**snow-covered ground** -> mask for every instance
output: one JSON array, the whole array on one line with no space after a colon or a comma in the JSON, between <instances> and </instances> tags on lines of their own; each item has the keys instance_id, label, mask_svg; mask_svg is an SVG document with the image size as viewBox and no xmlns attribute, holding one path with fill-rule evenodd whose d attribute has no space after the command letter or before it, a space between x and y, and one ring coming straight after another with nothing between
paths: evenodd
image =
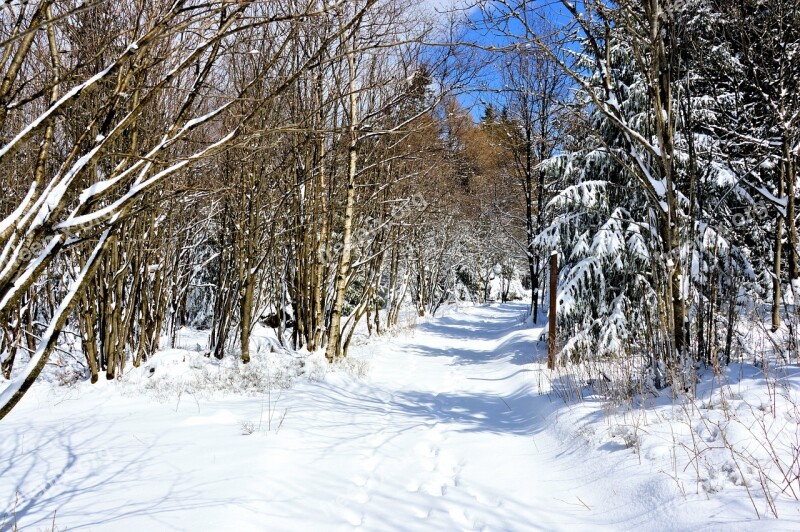
<instances>
[{"instance_id":1,"label":"snow-covered ground","mask_svg":"<svg viewBox=\"0 0 800 532\"><path fill-rule=\"evenodd\" d=\"M760 400L759 390L770 391L756 370L728 371L737 391L725 405L696 400L711 417L659 397L645 414L615 413L586 391L581 402L565 404L541 363L546 345L536 342L542 329L524 324L525 305L511 304L468 308L419 325L414 331L356 346L354 357L369 364L370 372L334 371L317 380L299 377L291 388L277 386L270 392L207 396L162 386L159 394L132 395L131 389L146 389L147 368L122 383L79 384L70 388L37 385L0 425L0 529L10 528L15 521L24 529L141 530L571 530L683 530L800 529L800 505L786 494L774 497L780 519L757 519L754 507L768 517L768 499L758 492L758 471L735 473L746 464L727 464L723 441L736 413L758 417L744 406ZM779 387L788 397L797 390L796 368L789 366ZM783 404L780 432L796 431L799 419ZM153 372L153 377L183 358L179 350L166 354ZM688 443L699 434L709 450L696 443L700 458L692 459ZM752 434L732 431L729 438L758 438ZM769 403L755 412L770 412Z\"/></svg>"}]
</instances>

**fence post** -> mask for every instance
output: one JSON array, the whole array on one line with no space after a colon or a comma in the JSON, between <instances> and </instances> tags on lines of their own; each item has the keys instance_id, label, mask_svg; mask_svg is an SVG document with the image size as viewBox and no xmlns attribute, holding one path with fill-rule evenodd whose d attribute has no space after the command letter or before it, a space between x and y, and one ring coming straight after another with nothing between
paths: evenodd
<instances>
[{"instance_id":1,"label":"fence post","mask_svg":"<svg viewBox=\"0 0 800 532\"><path fill-rule=\"evenodd\" d=\"M555 369L556 343L556 323L557 301L557 286L558 264L558 255L557 251L553 251L550 257L550 285L549 328L548 351L548 369Z\"/></svg>"}]
</instances>

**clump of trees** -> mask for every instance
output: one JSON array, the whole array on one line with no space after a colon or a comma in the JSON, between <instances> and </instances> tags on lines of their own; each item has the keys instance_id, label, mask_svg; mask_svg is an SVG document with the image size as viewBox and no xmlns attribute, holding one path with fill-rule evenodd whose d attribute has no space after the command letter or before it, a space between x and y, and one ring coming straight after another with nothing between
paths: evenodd
<instances>
[{"instance_id":1,"label":"clump of trees","mask_svg":"<svg viewBox=\"0 0 800 532\"><path fill-rule=\"evenodd\" d=\"M564 77L573 95L551 94L558 111L546 114L545 123L562 125L554 151L531 154L543 182L554 182L555 195L536 212L546 220L531 244L537 249L559 251L563 263L559 280L559 328L565 339L562 360L616 360L646 367L645 381L656 386L690 387L697 363L718 366L729 362L736 345L735 323L744 312L759 312L762 301L771 307L769 327L776 332L785 320L794 329L797 286L796 172L800 151L800 117L797 86L800 75L800 4L790 0L719 2L712 0L591 1L542 6L536 1L499 0L483 2L480 24L496 37L490 53L512 74L501 90L510 110L523 116L524 98L534 99L544 92L517 74L516 64L541 61ZM551 138L543 132L534 137L543 144ZM532 151L523 143L520 152L526 158ZM524 120L515 131L525 132ZM788 349L796 354L790 337Z\"/></svg>"},{"instance_id":2,"label":"clump of trees","mask_svg":"<svg viewBox=\"0 0 800 532\"><path fill-rule=\"evenodd\" d=\"M259 320L278 330L278 340L292 349L324 350L330 361L346 355L357 322L365 317L376 333L397 323L401 303L410 295L424 314L454 296L459 240L447 227L460 223L455 196L462 194L441 117L443 107L466 73L464 53L446 45L425 51L421 42L433 39L433 24L421 22L414 5L401 0L267 0L202 2L193 0L101 1L47 0L4 4L0 17L0 190L0 361L5 379L11 379L0 394L0 419L8 413L33 383L64 336L78 338L91 381L115 378L154 355L162 340L174 344L178 328L189 324L210 329L209 357L238 356L246 364L250 359L250 334Z\"/></svg>"}]
</instances>

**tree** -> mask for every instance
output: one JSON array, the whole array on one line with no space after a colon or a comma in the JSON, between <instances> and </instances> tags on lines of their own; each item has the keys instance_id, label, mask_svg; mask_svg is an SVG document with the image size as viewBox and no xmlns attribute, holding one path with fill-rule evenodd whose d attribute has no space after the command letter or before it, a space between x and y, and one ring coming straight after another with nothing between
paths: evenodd
<instances>
[{"instance_id":1,"label":"tree","mask_svg":"<svg viewBox=\"0 0 800 532\"><path fill-rule=\"evenodd\" d=\"M115 249L124 221L150 200L155 189L169 179L176 179L233 145L277 98L286 93L335 40L349 33L375 0L368 0L354 7L348 2L336 2L320 7L314 2L161 2L116 4L114 14L126 12L134 24L121 24L113 47L85 62L79 56L86 48L70 41L86 34L72 29L109 9L108 5L75 3L40 3L31 11L22 3L12 15L1 96L16 103L5 106L0 122L5 142L0 151L0 166L7 168L18 154L38 152L32 174L17 166L6 174L16 189L27 189L21 200L7 212L0 225L0 318L6 324L32 287L72 249L87 248L78 275L62 290L27 368L0 394L0 418L6 415L30 387L45 364L86 285L98 271L108 250ZM287 70L286 51L296 40L297 27L338 11L343 15L336 32L320 42L304 59ZM270 45L264 47L260 63L237 88L224 83L219 91L212 82L225 58L247 51L248 38L257 38ZM58 125L62 117L71 115L81 136L74 140L62 137ZM244 100L250 103L232 123L224 121ZM35 55L47 49L48 64Z\"/></svg>"},{"instance_id":2,"label":"tree","mask_svg":"<svg viewBox=\"0 0 800 532\"><path fill-rule=\"evenodd\" d=\"M548 55L536 48L516 46L498 52L492 51L493 59L491 63L498 71L503 87L497 90L496 101L502 104L502 115L491 122L492 139L501 147L505 159L512 163L502 170L503 174L520 187L522 212L519 217L512 211L503 211L512 228L520 217L523 221L524 240L518 244L526 260L532 288L531 309L534 322L538 321L541 273L544 266L543 262L551 250L542 250L536 246L536 237L544 228L544 207L548 194L546 189L545 174L538 165L550 158L559 147L566 96L565 91L566 87L564 74Z\"/></svg>"}]
</instances>

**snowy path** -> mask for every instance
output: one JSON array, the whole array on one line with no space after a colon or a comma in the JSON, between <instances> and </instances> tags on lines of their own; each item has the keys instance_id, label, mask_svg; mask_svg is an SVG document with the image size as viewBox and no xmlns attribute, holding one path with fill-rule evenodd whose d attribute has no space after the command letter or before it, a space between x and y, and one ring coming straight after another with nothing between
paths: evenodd
<instances>
[{"instance_id":1,"label":"snowy path","mask_svg":"<svg viewBox=\"0 0 800 532\"><path fill-rule=\"evenodd\" d=\"M684 500L666 476L641 464L630 450L607 445L600 452L581 444L572 427L558 427L557 418L564 404L538 392L540 374L533 358L542 358L544 346L534 342L540 331L520 324L524 308L520 304L471 308L420 326L408 339L390 339L358 349L371 360L370 376L361 380L334 373L323 383L305 382L270 399L244 398L198 402L184 396L178 404L159 404L119 396L113 386L82 386L69 393L38 388L0 427L0 501L24 526L49 528L54 516L58 528L94 530L538 530L569 530L587 527L618 530L723 528L722 505L697 498ZM248 436L241 435L241 420L260 421L261 429Z\"/></svg>"}]
</instances>

